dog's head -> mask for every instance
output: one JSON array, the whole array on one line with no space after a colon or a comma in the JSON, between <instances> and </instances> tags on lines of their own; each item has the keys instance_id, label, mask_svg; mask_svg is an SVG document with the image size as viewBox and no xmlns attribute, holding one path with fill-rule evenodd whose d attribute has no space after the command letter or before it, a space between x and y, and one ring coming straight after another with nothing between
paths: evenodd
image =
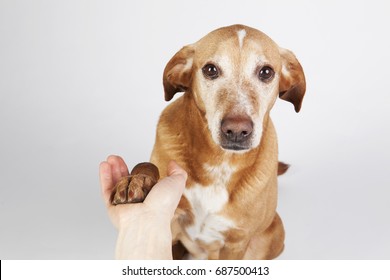
<instances>
[{"instance_id":1,"label":"dog's head","mask_svg":"<svg viewBox=\"0 0 390 280\"><path fill-rule=\"evenodd\" d=\"M264 126L277 96L294 104L296 113L300 110L306 87L304 74L300 64L292 52L281 48L267 36L263 33L255 29L240 25L234 25L218 29L210 33L194 44L183 47L168 63L164 71L163 81L166 101L171 100L175 93L185 91L193 97L198 107L202 112L207 122L213 141L224 149L236 151L244 151L257 147L260 143Z\"/></svg>"}]
</instances>

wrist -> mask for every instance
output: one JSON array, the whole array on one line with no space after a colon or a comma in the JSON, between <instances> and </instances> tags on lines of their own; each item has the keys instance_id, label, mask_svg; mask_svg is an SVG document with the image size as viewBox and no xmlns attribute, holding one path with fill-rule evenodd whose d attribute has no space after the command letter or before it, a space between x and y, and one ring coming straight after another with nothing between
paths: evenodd
<instances>
[{"instance_id":1,"label":"wrist","mask_svg":"<svg viewBox=\"0 0 390 280\"><path fill-rule=\"evenodd\" d=\"M170 225L170 221L164 221L160 219L153 219L153 221L149 220L145 220L136 222L134 221L130 224L120 224L118 238L116 248L116 259L172 259L172 253L171 249L172 243L172 235Z\"/></svg>"}]
</instances>

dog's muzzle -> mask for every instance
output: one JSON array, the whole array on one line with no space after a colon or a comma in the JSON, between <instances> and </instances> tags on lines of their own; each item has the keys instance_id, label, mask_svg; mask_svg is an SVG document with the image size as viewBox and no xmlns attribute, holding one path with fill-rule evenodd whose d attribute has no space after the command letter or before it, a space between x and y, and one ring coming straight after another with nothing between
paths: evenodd
<instances>
[{"instance_id":1,"label":"dog's muzzle","mask_svg":"<svg viewBox=\"0 0 390 280\"><path fill-rule=\"evenodd\" d=\"M247 116L227 115L221 122L221 131L220 135L221 143L222 148L230 150L246 150L250 148L253 129L253 123L251 119Z\"/></svg>"}]
</instances>

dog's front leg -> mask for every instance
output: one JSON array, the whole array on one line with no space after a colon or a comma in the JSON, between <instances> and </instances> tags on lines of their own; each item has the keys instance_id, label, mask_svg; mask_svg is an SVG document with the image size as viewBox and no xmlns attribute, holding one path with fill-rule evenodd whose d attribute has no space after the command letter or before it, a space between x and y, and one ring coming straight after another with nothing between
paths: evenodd
<instances>
[{"instance_id":1,"label":"dog's front leg","mask_svg":"<svg viewBox=\"0 0 390 280\"><path fill-rule=\"evenodd\" d=\"M227 242L224 247L220 250L219 255L219 259L228 260L240 260L244 258L244 255L246 251L247 246L248 247L249 242L250 241L245 239L237 242Z\"/></svg>"},{"instance_id":2,"label":"dog's front leg","mask_svg":"<svg viewBox=\"0 0 390 280\"><path fill-rule=\"evenodd\" d=\"M224 245L221 249L219 253L219 259L232 260L238 260L243 259L250 240L248 233L244 230L240 229L231 229L225 233L225 240Z\"/></svg>"}]
</instances>

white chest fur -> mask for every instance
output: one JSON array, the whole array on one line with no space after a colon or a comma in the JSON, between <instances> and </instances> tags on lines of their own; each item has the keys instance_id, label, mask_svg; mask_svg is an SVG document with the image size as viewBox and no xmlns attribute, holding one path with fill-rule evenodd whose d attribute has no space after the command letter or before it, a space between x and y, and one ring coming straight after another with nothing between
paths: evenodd
<instances>
[{"instance_id":1,"label":"white chest fur","mask_svg":"<svg viewBox=\"0 0 390 280\"><path fill-rule=\"evenodd\" d=\"M218 166L204 166L204 168L213 179L213 184L208 186L204 186L197 184L185 190L184 195L191 204L194 216L194 223L186 229L188 236L194 241L200 241L207 244L217 241L223 243L223 232L235 226L234 225L233 221L221 215L221 212L228 201L227 183L235 169L226 164L223 164Z\"/></svg>"}]
</instances>

